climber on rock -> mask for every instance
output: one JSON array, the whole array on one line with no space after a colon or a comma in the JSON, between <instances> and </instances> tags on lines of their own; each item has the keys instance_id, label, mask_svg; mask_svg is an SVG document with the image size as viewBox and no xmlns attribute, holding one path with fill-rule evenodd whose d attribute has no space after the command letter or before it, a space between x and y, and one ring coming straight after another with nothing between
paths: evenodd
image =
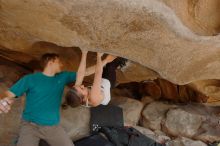
<instances>
[{"instance_id":1,"label":"climber on rock","mask_svg":"<svg viewBox=\"0 0 220 146\"><path fill-rule=\"evenodd\" d=\"M102 55L102 53L97 53L97 61L96 66L91 67L86 70L86 63L87 53L82 53L82 56L80 64L78 69L76 81L74 86L70 89L66 95L66 103L72 107L76 107L80 105L89 106L97 106L101 104L106 106L109 102L111 98L110 92L110 88L115 86L116 80L116 69L120 66L124 66L127 60L119 57L117 59L115 56L109 55L102 61L101 59ZM93 83L91 87L85 87L82 83L85 75L89 75L93 73L95 73L94 79Z\"/></svg>"}]
</instances>

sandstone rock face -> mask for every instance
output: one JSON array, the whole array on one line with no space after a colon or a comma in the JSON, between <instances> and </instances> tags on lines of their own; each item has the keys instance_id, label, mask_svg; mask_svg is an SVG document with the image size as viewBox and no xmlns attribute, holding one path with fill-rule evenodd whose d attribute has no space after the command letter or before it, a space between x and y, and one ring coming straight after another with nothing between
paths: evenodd
<instances>
[{"instance_id":1,"label":"sandstone rock face","mask_svg":"<svg viewBox=\"0 0 220 146\"><path fill-rule=\"evenodd\" d=\"M194 139L197 139L206 142L211 142L219 141L220 139L219 135L220 135L219 117L220 108L217 106L211 107L213 106L208 106L197 104L190 104L179 108L182 110L183 110L189 114L202 117L202 123L197 131L196 135L194 135Z\"/></svg>"},{"instance_id":2,"label":"sandstone rock face","mask_svg":"<svg viewBox=\"0 0 220 146\"><path fill-rule=\"evenodd\" d=\"M218 106L214 107L207 106L196 104L188 104L190 105L180 106L176 109L171 109L167 114L166 123L165 121L164 130L169 134L179 136L179 135L187 137L191 137L194 139L196 139L204 142L208 142L212 143L220 140L219 135L220 128L219 125L219 115L220 109ZM179 126L174 126L177 125Z\"/></svg>"},{"instance_id":3,"label":"sandstone rock face","mask_svg":"<svg viewBox=\"0 0 220 146\"><path fill-rule=\"evenodd\" d=\"M196 90L201 92L206 95L210 97L208 100L208 102L212 103L216 102L217 104L218 105L219 105L218 101L219 102L220 89L219 85L220 81L218 80L203 80L201 81L197 81L189 84L189 86L190 86Z\"/></svg>"},{"instance_id":4,"label":"sandstone rock face","mask_svg":"<svg viewBox=\"0 0 220 146\"><path fill-rule=\"evenodd\" d=\"M153 102L154 100L152 97L148 96L144 96L143 98L142 96L141 102L145 105L147 105Z\"/></svg>"},{"instance_id":5,"label":"sandstone rock face","mask_svg":"<svg viewBox=\"0 0 220 146\"><path fill-rule=\"evenodd\" d=\"M185 0L179 1L178 2L174 0L163 0L164 2L174 10L176 14L184 23L188 27L198 34L203 35L215 35L220 32L219 27L220 22L219 19L219 12L220 12L219 8L220 4L218 0L207 1L205 0L198 0L200 1L194 0L189 1Z\"/></svg>"},{"instance_id":6,"label":"sandstone rock face","mask_svg":"<svg viewBox=\"0 0 220 146\"><path fill-rule=\"evenodd\" d=\"M144 135L152 139L154 139L154 140L159 142L154 132L149 129L138 126L135 126L133 127Z\"/></svg>"},{"instance_id":7,"label":"sandstone rock face","mask_svg":"<svg viewBox=\"0 0 220 146\"><path fill-rule=\"evenodd\" d=\"M21 115L23 108L23 102L21 100L17 100L13 105L12 109L11 110L8 114L1 114L0 117L0 145L11 146L15 143L18 137L19 129L20 129Z\"/></svg>"},{"instance_id":8,"label":"sandstone rock face","mask_svg":"<svg viewBox=\"0 0 220 146\"><path fill-rule=\"evenodd\" d=\"M24 0L9 1L3 0L0 3L0 32L0 45L10 49L21 51L28 53L36 43L43 42L50 42L65 47L71 47L76 46L85 49L104 52L122 56L149 68L157 73L164 78L174 83L183 84L198 80L209 79L220 79L220 73L218 69L220 65L218 57L220 44L219 36L203 36L200 34L214 34L219 32L219 11L218 0L213 0L211 3L204 0L188 2L187 0L179 2L171 0L140 0L130 1L124 0L106 1L90 0L75 1L65 0L61 1L57 0L50 0L46 1L40 0L37 1L33 0L28 1ZM194 32L201 32L199 35ZM204 17L209 15L213 17ZM198 30L195 30L199 24Z\"/></svg>"},{"instance_id":9,"label":"sandstone rock face","mask_svg":"<svg viewBox=\"0 0 220 146\"><path fill-rule=\"evenodd\" d=\"M0 87L3 89L5 89L9 87L16 81L21 77L29 73L30 73L30 71L26 69L21 66L20 66L15 63L9 61L5 59L0 57L0 84L4 85ZM3 88L5 84L6 88Z\"/></svg>"},{"instance_id":10,"label":"sandstone rock face","mask_svg":"<svg viewBox=\"0 0 220 146\"><path fill-rule=\"evenodd\" d=\"M90 110L89 108L81 107L73 108L69 107L65 110L62 110L62 113L61 124L67 132L70 137L74 140L76 140L89 135L89 128L90 114ZM114 97L111 102L111 104L117 105L123 109L124 118L125 124L129 125L133 125L133 126L138 124L139 120L141 114L140 114L143 107L143 104L140 102L133 99L131 99L124 97Z\"/></svg>"},{"instance_id":11,"label":"sandstone rock face","mask_svg":"<svg viewBox=\"0 0 220 146\"><path fill-rule=\"evenodd\" d=\"M149 129L138 126L134 126L134 128L141 132L142 134L158 142L159 143L161 143L165 141L172 140L168 137L163 135L159 135Z\"/></svg>"},{"instance_id":12,"label":"sandstone rock face","mask_svg":"<svg viewBox=\"0 0 220 146\"><path fill-rule=\"evenodd\" d=\"M16 141L18 137L18 133L20 128L21 116L22 110L23 112L24 98L22 97L17 99L16 99L14 103L10 112L6 114L0 114L0 145L11 146L13 146ZM9 62L1 58L0 59L0 95L11 86L13 82L14 82L21 76L27 73L28 73L28 71L15 64Z\"/></svg>"},{"instance_id":13,"label":"sandstone rock face","mask_svg":"<svg viewBox=\"0 0 220 146\"><path fill-rule=\"evenodd\" d=\"M111 101L112 104L117 105L123 109L123 113L124 119L125 124L133 126L131 125L137 125L139 121L141 115L141 111L142 111L144 104L139 101L132 99L131 99L124 97L114 97Z\"/></svg>"},{"instance_id":14,"label":"sandstone rock face","mask_svg":"<svg viewBox=\"0 0 220 146\"><path fill-rule=\"evenodd\" d=\"M141 125L152 130L158 135L170 136L175 137L186 137L190 138L207 143L212 143L220 140L219 135L220 135L219 130L220 132L219 121L219 114L220 110L219 106L213 107L200 104L193 104L181 105L169 104L162 102L152 102L146 106L142 113L142 118Z\"/></svg>"},{"instance_id":15,"label":"sandstone rock face","mask_svg":"<svg viewBox=\"0 0 220 146\"><path fill-rule=\"evenodd\" d=\"M172 105L159 102L154 102L146 106L142 113L143 117L142 121L142 125L147 128L149 128L155 130L159 130L161 129L162 121L165 119L167 111L175 106Z\"/></svg>"},{"instance_id":16,"label":"sandstone rock face","mask_svg":"<svg viewBox=\"0 0 220 146\"><path fill-rule=\"evenodd\" d=\"M208 145L200 141L196 141L183 137L180 138L178 138L172 141L168 142L169 146L206 146Z\"/></svg>"},{"instance_id":17,"label":"sandstone rock face","mask_svg":"<svg viewBox=\"0 0 220 146\"><path fill-rule=\"evenodd\" d=\"M211 142L211 143L213 142L220 141L219 133L220 135L219 128L220 130L219 125L211 126L208 124L203 124L200 130L199 129L199 133L201 130L201 134L197 136L195 136L196 139L201 140L205 142Z\"/></svg>"},{"instance_id":18,"label":"sandstone rock face","mask_svg":"<svg viewBox=\"0 0 220 146\"><path fill-rule=\"evenodd\" d=\"M90 132L89 122L90 120L90 110L89 108L81 107L74 108L68 107L66 110L62 110L61 125L72 139L75 140L88 136Z\"/></svg>"},{"instance_id":19,"label":"sandstone rock face","mask_svg":"<svg viewBox=\"0 0 220 146\"><path fill-rule=\"evenodd\" d=\"M197 115L193 115L184 111L180 109L171 109L167 114L166 123L165 121L165 126L170 134L176 136L181 135L189 137L193 137L197 132L197 131L201 125L203 121L202 117Z\"/></svg>"}]
</instances>

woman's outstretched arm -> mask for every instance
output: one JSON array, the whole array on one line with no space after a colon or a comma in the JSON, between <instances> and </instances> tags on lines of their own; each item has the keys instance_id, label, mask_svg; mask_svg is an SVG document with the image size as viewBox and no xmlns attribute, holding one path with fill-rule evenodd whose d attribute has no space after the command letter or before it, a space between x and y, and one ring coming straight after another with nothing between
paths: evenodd
<instances>
[{"instance_id":1,"label":"woman's outstretched arm","mask_svg":"<svg viewBox=\"0 0 220 146\"><path fill-rule=\"evenodd\" d=\"M88 51L86 51L82 50L82 54L80 63L78 68L76 80L75 85L77 85L77 86L82 84L83 80L85 76L86 68L86 63L87 55Z\"/></svg>"}]
</instances>

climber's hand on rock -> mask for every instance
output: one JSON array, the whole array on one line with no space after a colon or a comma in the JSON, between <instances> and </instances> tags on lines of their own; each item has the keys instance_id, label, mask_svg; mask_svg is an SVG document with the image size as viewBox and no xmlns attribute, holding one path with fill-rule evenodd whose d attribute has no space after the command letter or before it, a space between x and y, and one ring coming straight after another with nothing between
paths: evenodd
<instances>
[{"instance_id":1,"label":"climber's hand on rock","mask_svg":"<svg viewBox=\"0 0 220 146\"><path fill-rule=\"evenodd\" d=\"M106 62L109 63L113 61L113 60L117 58L117 57L112 55L108 55L105 59Z\"/></svg>"},{"instance_id":2,"label":"climber's hand on rock","mask_svg":"<svg viewBox=\"0 0 220 146\"><path fill-rule=\"evenodd\" d=\"M102 57L104 53L98 52L97 53L97 57L100 58Z\"/></svg>"},{"instance_id":3,"label":"climber's hand on rock","mask_svg":"<svg viewBox=\"0 0 220 146\"><path fill-rule=\"evenodd\" d=\"M87 54L88 52L88 50L86 49L81 49L82 54Z\"/></svg>"}]
</instances>

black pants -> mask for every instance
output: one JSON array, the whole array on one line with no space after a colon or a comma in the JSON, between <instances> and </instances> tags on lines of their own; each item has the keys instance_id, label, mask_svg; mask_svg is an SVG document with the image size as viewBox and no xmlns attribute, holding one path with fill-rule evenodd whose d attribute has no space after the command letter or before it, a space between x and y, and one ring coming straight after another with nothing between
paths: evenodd
<instances>
[{"instance_id":1,"label":"black pants","mask_svg":"<svg viewBox=\"0 0 220 146\"><path fill-rule=\"evenodd\" d=\"M102 78L104 78L109 80L111 85L111 88L115 87L116 81L116 71L117 67L121 66L123 60L126 60L123 58L117 58L115 59L111 62L107 64L106 65L103 69Z\"/></svg>"}]
</instances>

